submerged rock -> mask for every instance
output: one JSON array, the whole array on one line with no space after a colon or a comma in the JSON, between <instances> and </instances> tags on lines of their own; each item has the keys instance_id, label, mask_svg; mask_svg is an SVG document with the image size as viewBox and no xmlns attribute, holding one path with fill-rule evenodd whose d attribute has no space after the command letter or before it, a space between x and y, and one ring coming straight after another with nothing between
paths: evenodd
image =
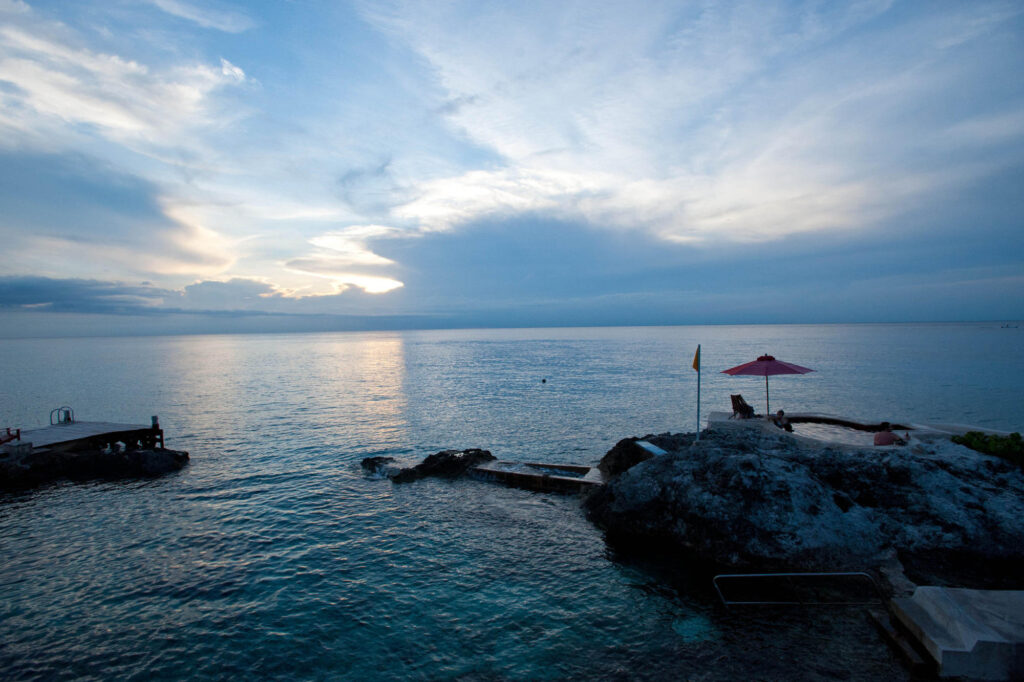
<instances>
[{"instance_id":1,"label":"submerged rock","mask_svg":"<svg viewBox=\"0 0 1024 682\"><path fill-rule=\"evenodd\" d=\"M948 555L1024 560L1024 473L1007 462L948 443L880 451L814 447L789 436L752 429L705 431L700 442L685 441L666 455L640 461L584 501L590 518L606 530L609 540L681 549L721 566L755 569L836 570L876 566L897 552L901 556Z\"/></svg>"},{"instance_id":2,"label":"submerged rock","mask_svg":"<svg viewBox=\"0 0 1024 682\"><path fill-rule=\"evenodd\" d=\"M489 451L478 449L469 449L465 450L446 450L430 455L422 462L414 467L403 469L391 476L392 481L399 483L410 482L429 476L436 476L452 478L462 475L471 467L496 459Z\"/></svg>"},{"instance_id":3,"label":"submerged rock","mask_svg":"<svg viewBox=\"0 0 1024 682\"><path fill-rule=\"evenodd\" d=\"M188 452L161 448L150 449L116 450L97 450L93 449L70 451L40 450L10 453L0 459L0 488L26 488L61 479L84 480L99 478L121 478L157 476L181 469L189 462Z\"/></svg>"}]
</instances>

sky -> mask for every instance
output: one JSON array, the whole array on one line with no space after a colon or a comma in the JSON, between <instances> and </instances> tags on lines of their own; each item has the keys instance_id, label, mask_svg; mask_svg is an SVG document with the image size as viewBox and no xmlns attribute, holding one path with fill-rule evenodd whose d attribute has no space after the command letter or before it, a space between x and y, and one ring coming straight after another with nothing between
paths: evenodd
<instances>
[{"instance_id":1,"label":"sky","mask_svg":"<svg viewBox=\"0 0 1024 682\"><path fill-rule=\"evenodd\" d=\"M170 0L0 0L0 336L585 325L1020 320L1024 311L1024 6L1018 2L768 2L401 2Z\"/></svg>"}]
</instances>

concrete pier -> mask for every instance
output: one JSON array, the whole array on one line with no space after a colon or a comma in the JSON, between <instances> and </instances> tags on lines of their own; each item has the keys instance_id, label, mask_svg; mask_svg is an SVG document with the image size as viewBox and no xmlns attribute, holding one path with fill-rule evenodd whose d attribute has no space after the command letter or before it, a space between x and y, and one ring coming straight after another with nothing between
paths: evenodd
<instances>
[{"instance_id":1,"label":"concrete pier","mask_svg":"<svg viewBox=\"0 0 1024 682\"><path fill-rule=\"evenodd\" d=\"M60 420L47 427L12 432L16 437L0 444L0 489L23 489L61 479L82 480L93 478L116 478L157 475L181 469L189 460L188 452L171 450L164 448L164 435L157 418L153 416L151 425L74 421L70 408L62 409Z\"/></svg>"},{"instance_id":2,"label":"concrete pier","mask_svg":"<svg viewBox=\"0 0 1024 682\"><path fill-rule=\"evenodd\" d=\"M934 660L942 677L965 677L990 680L1010 680L1024 678L1024 591L963 589L932 586L921 586L916 589L912 597L892 600L892 613Z\"/></svg>"},{"instance_id":3,"label":"concrete pier","mask_svg":"<svg viewBox=\"0 0 1024 682\"><path fill-rule=\"evenodd\" d=\"M596 467L539 463L520 463L495 461L473 467L469 471L469 475L476 479L495 481L514 487L546 492L575 493L583 492L604 484L603 475Z\"/></svg>"}]
</instances>

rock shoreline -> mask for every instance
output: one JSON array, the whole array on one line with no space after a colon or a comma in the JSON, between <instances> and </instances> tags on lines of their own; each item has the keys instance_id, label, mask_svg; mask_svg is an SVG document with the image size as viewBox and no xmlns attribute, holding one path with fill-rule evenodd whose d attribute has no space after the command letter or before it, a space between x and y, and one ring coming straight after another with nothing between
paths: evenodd
<instances>
[{"instance_id":1,"label":"rock shoreline","mask_svg":"<svg viewBox=\"0 0 1024 682\"><path fill-rule=\"evenodd\" d=\"M916 582L982 588L1024 589L1024 470L1009 461L972 450L942 438L918 440L907 447L867 449L809 441L780 431L724 424L700 433L648 435L642 439L667 452L657 456L635 443L641 438L624 438L607 453L598 466L607 482L583 498L582 505L589 519L604 531L608 544L623 552L683 557L691 565L718 572L869 571L889 594L904 593ZM459 477L476 465L496 459L486 450L447 450L430 455L419 465L402 469L391 457L371 457L361 462L368 475L403 483L429 476Z\"/></svg>"},{"instance_id":2,"label":"rock shoreline","mask_svg":"<svg viewBox=\"0 0 1024 682\"><path fill-rule=\"evenodd\" d=\"M669 452L661 457L644 457L628 438L606 455L620 467L625 453L638 460L583 501L588 517L605 531L610 543L680 551L717 566L740 570L865 570L892 563L895 556L906 564L923 563L956 580L955 574L982 560L1011 572L1024 566L1024 471L1010 463L948 442L919 443L907 448L869 450L812 445L788 435L749 428L728 428L703 431L699 442L691 435L651 435L643 438Z\"/></svg>"}]
</instances>

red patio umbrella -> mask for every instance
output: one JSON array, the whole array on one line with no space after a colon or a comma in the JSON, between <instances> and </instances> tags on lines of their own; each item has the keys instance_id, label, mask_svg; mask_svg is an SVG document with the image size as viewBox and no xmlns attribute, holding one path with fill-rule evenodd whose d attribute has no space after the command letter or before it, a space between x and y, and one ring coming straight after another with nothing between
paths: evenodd
<instances>
[{"instance_id":1,"label":"red patio umbrella","mask_svg":"<svg viewBox=\"0 0 1024 682\"><path fill-rule=\"evenodd\" d=\"M762 355L755 360L726 370L722 372L731 375L764 376L766 388L766 413L770 415L770 407L768 385L768 376L786 374L806 374L814 370L790 363L779 361L770 355Z\"/></svg>"}]
</instances>

